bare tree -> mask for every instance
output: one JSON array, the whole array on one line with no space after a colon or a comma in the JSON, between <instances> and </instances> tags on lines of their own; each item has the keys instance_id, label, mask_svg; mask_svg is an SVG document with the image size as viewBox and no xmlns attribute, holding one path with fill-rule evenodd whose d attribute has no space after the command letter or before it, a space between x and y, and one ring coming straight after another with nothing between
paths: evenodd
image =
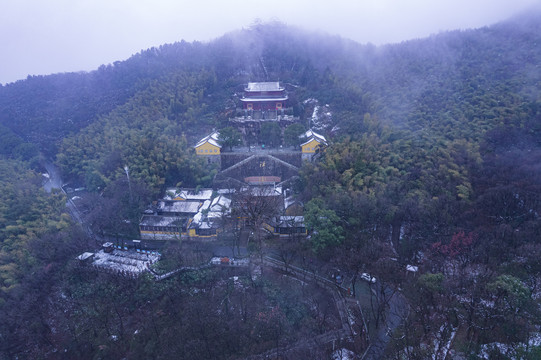
<instances>
[{"instance_id":1,"label":"bare tree","mask_svg":"<svg viewBox=\"0 0 541 360\"><path fill-rule=\"evenodd\" d=\"M272 187L254 187L241 188L235 195L235 206L238 217L244 220L245 225L252 228L257 245L257 249L262 258L262 253L263 227L269 224L272 220L280 211L282 204L282 196Z\"/></svg>"}]
</instances>

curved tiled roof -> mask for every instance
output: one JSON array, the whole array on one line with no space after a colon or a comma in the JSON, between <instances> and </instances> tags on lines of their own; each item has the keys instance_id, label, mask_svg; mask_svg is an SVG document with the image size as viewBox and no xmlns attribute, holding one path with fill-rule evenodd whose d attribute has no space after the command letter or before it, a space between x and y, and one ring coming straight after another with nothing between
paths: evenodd
<instances>
[{"instance_id":1,"label":"curved tiled roof","mask_svg":"<svg viewBox=\"0 0 541 360\"><path fill-rule=\"evenodd\" d=\"M218 131L216 131L209 135L208 135L200 140L199 139L198 143L193 147L196 148L202 145L207 142L219 148L223 147L219 144L219 135L220 135Z\"/></svg>"}]
</instances>

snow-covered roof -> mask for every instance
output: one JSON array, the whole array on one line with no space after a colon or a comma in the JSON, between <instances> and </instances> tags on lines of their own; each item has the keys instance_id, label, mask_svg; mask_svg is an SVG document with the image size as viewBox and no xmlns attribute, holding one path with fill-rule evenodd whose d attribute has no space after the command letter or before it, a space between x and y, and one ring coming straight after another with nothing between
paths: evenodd
<instances>
[{"instance_id":1,"label":"snow-covered roof","mask_svg":"<svg viewBox=\"0 0 541 360\"><path fill-rule=\"evenodd\" d=\"M77 259L83 261L95 255L93 254L95 253L89 252L84 252L84 253L78 256L77 255Z\"/></svg>"},{"instance_id":2,"label":"snow-covered roof","mask_svg":"<svg viewBox=\"0 0 541 360\"><path fill-rule=\"evenodd\" d=\"M283 96L281 97L251 97L241 98L240 100L244 102L257 102L276 101L284 101L288 100L288 97L287 96Z\"/></svg>"},{"instance_id":3,"label":"snow-covered roof","mask_svg":"<svg viewBox=\"0 0 541 360\"><path fill-rule=\"evenodd\" d=\"M407 265L406 268L407 271L413 272L417 272L418 270L418 266L411 265Z\"/></svg>"},{"instance_id":4,"label":"snow-covered roof","mask_svg":"<svg viewBox=\"0 0 541 360\"><path fill-rule=\"evenodd\" d=\"M142 254L129 251L123 251L115 250L111 253L107 253L101 250L95 254L94 258L93 265L100 268L105 268L119 272L130 273L137 275L148 269L150 264L154 263L160 259L160 255L156 254Z\"/></svg>"},{"instance_id":5,"label":"snow-covered roof","mask_svg":"<svg viewBox=\"0 0 541 360\"><path fill-rule=\"evenodd\" d=\"M191 228L194 227L199 227L202 223L204 219L204 216L203 211L209 208L211 204L211 200L206 200L195 215L190 226Z\"/></svg>"},{"instance_id":6,"label":"snow-covered roof","mask_svg":"<svg viewBox=\"0 0 541 360\"><path fill-rule=\"evenodd\" d=\"M279 225L277 226L284 227L295 227L304 226L304 216L280 216L279 219Z\"/></svg>"},{"instance_id":7,"label":"snow-covered roof","mask_svg":"<svg viewBox=\"0 0 541 360\"><path fill-rule=\"evenodd\" d=\"M192 201L158 201L158 211L168 213L183 213L194 214L198 212L200 204L200 202Z\"/></svg>"},{"instance_id":8,"label":"snow-covered roof","mask_svg":"<svg viewBox=\"0 0 541 360\"><path fill-rule=\"evenodd\" d=\"M201 207L199 211L194 217L190 225L190 228L207 229L213 228L216 219L220 218L224 212L228 213L230 212L231 200L221 195L211 201L209 200L205 201ZM206 215L204 213L206 209L208 211Z\"/></svg>"},{"instance_id":9,"label":"snow-covered roof","mask_svg":"<svg viewBox=\"0 0 541 360\"><path fill-rule=\"evenodd\" d=\"M225 189L218 189L217 192L219 194L232 194L236 193L237 190L235 189L227 189L223 188Z\"/></svg>"},{"instance_id":10,"label":"snow-covered roof","mask_svg":"<svg viewBox=\"0 0 541 360\"><path fill-rule=\"evenodd\" d=\"M270 185L268 186L255 186L245 187L241 189L241 193L243 192L247 192L254 196L277 196L282 195L282 187L280 186L274 186Z\"/></svg>"},{"instance_id":11,"label":"snow-covered roof","mask_svg":"<svg viewBox=\"0 0 541 360\"><path fill-rule=\"evenodd\" d=\"M313 131L314 130L310 129L303 134L298 137L303 138L303 137L308 138L315 137L317 138L324 142L326 142L326 138L322 135Z\"/></svg>"},{"instance_id":12,"label":"snow-covered roof","mask_svg":"<svg viewBox=\"0 0 541 360\"><path fill-rule=\"evenodd\" d=\"M325 137L315 132L311 129L309 129L303 134L298 137L301 138L305 138L306 140L305 142L300 145L302 146L308 143L314 139L317 141L326 145L327 141Z\"/></svg>"},{"instance_id":13,"label":"snow-covered roof","mask_svg":"<svg viewBox=\"0 0 541 360\"><path fill-rule=\"evenodd\" d=\"M225 197L220 195L220 196L216 197L212 202L209 209L208 218L217 218L221 217L224 212L229 214L231 205L231 200Z\"/></svg>"},{"instance_id":14,"label":"snow-covered roof","mask_svg":"<svg viewBox=\"0 0 541 360\"><path fill-rule=\"evenodd\" d=\"M178 226L184 223L187 220L180 217L165 216L159 215L146 215L141 218L139 225L142 226L158 226L162 227L169 226Z\"/></svg>"},{"instance_id":15,"label":"snow-covered roof","mask_svg":"<svg viewBox=\"0 0 541 360\"><path fill-rule=\"evenodd\" d=\"M219 135L220 135L218 131L214 131L214 132L198 141L198 142L194 147L196 148L202 145L207 142L211 144L220 148L222 147L219 143Z\"/></svg>"},{"instance_id":16,"label":"snow-covered roof","mask_svg":"<svg viewBox=\"0 0 541 360\"><path fill-rule=\"evenodd\" d=\"M252 91L256 92L261 91L280 91L284 90L284 88L279 86L279 82L249 82L246 88L245 87L245 91Z\"/></svg>"},{"instance_id":17,"label":"snow-covered roof","mask_svg":"<svg viewBox=\"0 0 541 360\"><path fill-rule=\"evenodd\" d=\"M167 200L173 200L179 198L189 201L202 201L210 199L212 197L213 191L212 189L200 189L198 192L194 189L170 188L166 190L165 197L162 199Z\"/></svg>"},{"instance_id":18,"label":"snow-covered roof","mask_svg":"<svg viewBox=\"0 0 541 360\"><path fill-rule=\"evenodd\" d=\"M293 196L290 196L284 199L284 208L286 209L290 207L292 205L297 203L298 204L302 205L302 203Z\"/></svg>"}]
</instances>

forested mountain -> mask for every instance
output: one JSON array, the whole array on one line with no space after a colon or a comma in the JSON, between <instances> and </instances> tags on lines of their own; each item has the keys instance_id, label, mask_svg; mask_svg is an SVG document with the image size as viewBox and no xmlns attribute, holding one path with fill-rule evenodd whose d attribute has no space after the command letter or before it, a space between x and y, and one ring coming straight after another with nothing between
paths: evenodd
<instances>
[{"instance_id":1,"label":"forested mountain","mask_svg":"<svg viewBox=\"0 0 541 360\"><path fill-rule=\"evenodd\" d=\"M171 296L171 290L202 279L182 279L154 290L149 282L128 285L112 282L83 287L84 276L68 262L80 247L69 242L70 230L60 194L46 197L32 168L38 168L38 150L57 161L67 179L83 185L103 201L121 206L126 164L143 202L162 193L166 186L209 186L217 169L195 157L192 146L213 128L223 128L234 111L238 94L248 81L279 81L288 88L295 115L308 120L305 100L313 98L332 109L332 122L323 129L331 144L317 162L304 164L295 190L305 203L305 218L314 233L307 246L321 261L345 267L355 277L368 270L394 292L401 288L411 307L387 350L389 358L429 359L432 344L452 337L454 349L468 355L498 350L489 344L508 343L508 355L534 359L539 348L525 348L541 324L539 308L541 180L541 13L531 13L486 28L439 33L428 38L383 46L361 45L337 36L310 33L277 23L255 25L206 43L181 42L153 48L92 72L36 76L0 87L0 184L3 200L0 209L0 298L0 317L11 321L0 328L1 351L9 356L32 355L62 347L71 355L92 358L104 351L112 356L167 355L167 345L175 342L155 322L174 326L159 314L165 309L181 319L177 302L195 309L195 300ZM124 326L141 327L153 346L143 349L126 335L113 350L100 347L110 339L109 328L116 326L124 330ZM74 299L75 319L62 317L58 308L49 306L54 292ZM145 308L146 298L152 298L152 327L133 314L135 308ZM100 294L117 294L115 308L99 303L97 296L84 300L93 288ZM112 206L107 211L137 220L139 207L123 212ZM40 279L42 294L27 299L23 295ZM420 267L418 275L406 277L404 267L409 263ZM61 320L70 331L51 330L52 318ZM232 359L239 350L238 343L220 356ZM115 292L127 288L136 299L135 303ZM12 309L19 302L29 312L23 315ZM102 330L92 332L84 324L87 319ZM205 357L195 346L184 353ZM121 325L101 324L118 316ZM370 321L379 325L378 311ZM212 336L201 326L202 336ZM17 320L25 326L13 327Z\"/></svg>"},{"instance_id":2,"label":"forested mountain","mask_svg":"<svg viewBox=\"0 0 541 360\"><path fill-rule=\"evenodd\" d=\"M30 77L0 88L0 122L25 138L54 149L60 139L83 128L127 101L140 91L146 91L154 82L169 83L171 77L205 71L209 73L209 78L197 84L205 91L205 103L210 106L209 113L214 119L224 108L231 93L248 80L281 80L299 86L310 95L316 95L321 101L334 105L336 111L354 110L378 116L382 121L415 129L451 126L467 123L482 123L498 117L500 112L522 100L536 98L539 78L539 18L534 15L476 30L446 32L423 39L385 46L360 45L338 37L309 33L279 24L256 25L252 28L231 33L209 43L176 43L146 50L125 61L118 61L89 73L72 73ZM190 105L181 93L164 95L178 113L184 112Z\"/></svg>"}]
</instances>

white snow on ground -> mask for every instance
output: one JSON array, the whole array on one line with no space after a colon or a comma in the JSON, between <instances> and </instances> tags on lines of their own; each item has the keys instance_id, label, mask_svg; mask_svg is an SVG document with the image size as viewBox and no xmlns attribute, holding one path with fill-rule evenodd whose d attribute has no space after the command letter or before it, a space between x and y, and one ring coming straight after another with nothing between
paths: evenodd
<instances>
[{"instance_id":1,"label":"white snow on ground","mask_svg":"<svg viewBox=\"0 0 541 360\"><path fill-rule=\"evenodd\" d=\"M334 352L332 355L332 359L335 360L352 360L356 358L354 352L350 350L343 348L335 351Z\"/></svg>"},{"instance_id":2,"label":"white snow on ground","mask_svg":"<svg viewBox=\"0 0 541 360\"><path fill-rule=\"evenodd\" d=\"M261 266L256 266L252 271L251 277L253 282L254 281L255 281L261 276L262 272Z\"/></svg>"},{"instance_id":3,"label":"white snow on ground","mask_svg":"<svg viewBox=\"0 0 541 360\"><path fill-rule=\"evenodd\" d=\"M515 353L515 349L519 348L520 346L525 347L525 344L519 345L511 346L507 344L495 342L496 343L491 343L483 345L479 354L480 359L485 359L489 360L490 358L489 353L490 355L491 350L497 349L502 354L506 354L511 359L519 359ZM529 347L537 346L541 346L541 333L534 333L528 342Z\"/></svg>"},{"instance_id":4,"label":"white snow on ground","mask_svg":"<svg viewBox=\"0 0 541 360\"><path fill-rule=\"evenodd\" d=\"M317 104L318 102L319 101L313 98L309 98L303 101L303 103L304 105L309 104L313 104L313 103Z\"/></svg>"},{"instance_id":5,"label":"white snow on ground","mask_svg":"<svg viewBox=\"0 0 541 360\"><path fill-rule=\"evenodd\" d=\"M311 122L313 126L317 126L318 122L318 112L320 107L319 105L315 105L313 111L311 118Z\"/></svg>"},{"instance_id":6,"label":"white snow on ground","mask_svg":"<svg viewBox=\"0 0 541 360\"><path fill-rule=\"evenodd\" d=\"M311 122L311 128L317 130L324 131L329 128L332 124L332 113L327 105L323 106L316 105L313 112Z\"/></svg>"},{"instance_id":7,"label":"white snow on ground","mask_svg":"<svg viewBox=\"0 0 541 360\"><path fill-rule=\"evenodd\" d=\"M310 98L303 101L303 105L312 105L314 106L310 122L309 127L310 128L321 131L325 131L332 126L332 113L328 104L323 105L319 105L319 100L312 98Z\"/></svg>"},{"instance_id":8,"label":"white snow on ground","mask_svg":"<svg viewBox=\"0 0 541 360\"><path fill-rule=\"evenodd\" d=\"M354 329L354 325L356 324L356 320L355 317L351 311L351 309L347 308L348 321L353 333L353 335L357 335L357 333Z\"/></svg>"},{"instance_id":9,"label":"white snow on ground","mask_svg":"<svg viewBox=\"0 0 541 360\"><path fill-rule=\"evenodd\" d=\"M211 266L212 265L222 265L237 266L241 266L248 267L250 263L249 259L240 259L224 257L212 257L210 261Z\"/></svg>"},{"instance_id":10,"label":"white snow on ground","mask_svg":"<svg viewBox=\"0 0 541 360\"><path fill-rule=\"evenodd\" d=\"M534 333L529 341L529 346L541 346L541 333Z\"/></svg>"},{"instance_id":11,"label":"white snow on ground","mask_svg":"<svg viewBox=\"0 0 541 360\"><path fill-rule=\"evenodd\" d=\"M456 329L453 328L453 329L448 339L445 340L440 338L439 337L435 339L433 345L434 351L432 355L432 359L434 360L439 359L444 359L446 358L452 343L456 334ZM443 324L440 328L439 334L442 334L444 329L444 325ZM444 344L440 346L441 341L445 341L445 343Z\"/></svg>"}]
</instances>

